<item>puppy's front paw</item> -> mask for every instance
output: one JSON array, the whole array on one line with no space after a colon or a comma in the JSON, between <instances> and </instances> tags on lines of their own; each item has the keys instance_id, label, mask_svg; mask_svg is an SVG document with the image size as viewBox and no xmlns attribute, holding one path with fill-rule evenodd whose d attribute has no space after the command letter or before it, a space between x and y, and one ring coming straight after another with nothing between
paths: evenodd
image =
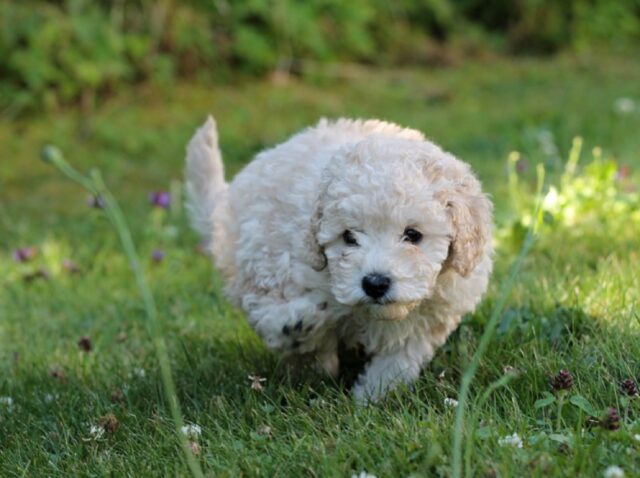
<instances>
[{"instance_id":1,"label":"puppy's front paw","mask_svg":"<svg viewBox=\"0 0 640 478\"><path fill-rule=\"evenodd\" d=\"M313 318L298 318L297 320L289 322L282 326L281 333L281 338L285 351L304 353L309 352L313 350L312 337L314 331L318 323L313 321Z\"/></svg>"},{"instance_id":2,"label":"puppy's front paw","mask_svg":"<svg viewBox=\"0 0 640 478\"><path fill-rule=\"evenodd\" d=\"M376 394L374 390L360 383L356 383L351 390L351 394L356 404L356 405L364 407L368 406L373 403L379 400L381 394Z\"/></svg>"},{"instance_id":3,"label":"puppy's front paw","mask_svg":"<svg viewBox=\"0 0 640 478\"><path fill-rule=\"evenodd\" d=\"M333 328L328 303L324 298L303 296L289 302L258 310L252 317L252 324L254 328L270 348L278 351L287 355L313 352L324 342L327 334Z\"/></svg>"},{"instance_id":4,"label":"puppy's front paw","mask_svg":"<svg viewBox=\"0 0 640 478\"><path fill-rule=\"evenodd\" d=\"M365 405L370 403L379 401L391 390L400 385L412 386L412 383L418 378L420 371L420 361L408 360L406 355L402 349L400 352L390 354L374 356L366 368L364 373L360 375L356 383L352 389L352 393L357 403Z\"/></svg>"}]
</instances>

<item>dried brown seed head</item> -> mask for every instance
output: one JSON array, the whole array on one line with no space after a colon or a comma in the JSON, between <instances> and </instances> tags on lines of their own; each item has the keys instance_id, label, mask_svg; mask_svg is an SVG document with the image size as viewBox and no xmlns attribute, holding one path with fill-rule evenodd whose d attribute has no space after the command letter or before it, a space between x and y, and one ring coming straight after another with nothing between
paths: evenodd
<instances>
[{"instance_id":1,"label":"dried brown seed head","mask_svg":"<svg viewBox=\"0 0 640 478\"><path fill-rule=\"evenodd\" d=\"M77 344L80 349L85 352L91 352L93 348L92 343L90 338L86 336L82 336L78 341Z\"/></svg>"},{"instance_id":2,"label":"dried brown seed head","mask_svg":"<svg viewBox=\"0 0 640 478\"><path fill-rule=\"evenodd\" d=\"M116 416L112 413L108 413L100 418L99 422L99 426L103 428L106 432L111 434L116 432L120 426L120 423Z\"/></svg>"}]
</instances>

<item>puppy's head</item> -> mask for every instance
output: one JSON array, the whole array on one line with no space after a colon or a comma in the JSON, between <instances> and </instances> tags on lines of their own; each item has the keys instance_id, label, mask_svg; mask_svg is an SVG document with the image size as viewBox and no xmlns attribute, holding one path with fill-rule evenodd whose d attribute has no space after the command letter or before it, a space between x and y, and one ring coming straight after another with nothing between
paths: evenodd
<instances>
[{"instance_id":1,"label":"puppy's head","mask_svg":"<svg viewBox=\"0 0 640 478\"><path fill-rule=\"evenodd\" d=\"M372 318L395 320L403 319L422 301L432 296L439 276L444 270L453 270L465 277L471 273L483 256L491 239L491 203L481 191L479 183L466 165L427 141L397 139L385 137L370 137L360 142L348 145L337 152L324 172L315 214L311 220L309 249L316 268L328 267L332 292L337 301L345 305L365 308Z\"/></svg>"}]
</instances>

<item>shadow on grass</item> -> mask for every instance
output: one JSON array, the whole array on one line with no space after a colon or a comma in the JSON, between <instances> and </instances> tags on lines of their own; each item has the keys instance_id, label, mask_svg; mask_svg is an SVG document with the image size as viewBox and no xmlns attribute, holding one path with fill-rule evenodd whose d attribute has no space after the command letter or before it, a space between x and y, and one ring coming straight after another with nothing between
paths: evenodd
<instances>
[{"instance_id":1,"label":"shadow on grass","mask_svg":"<svg viewBox=\"0 0 640 478\"><path fill-rule=\"evenodd\" d=\"M318 399L348 401L348 389L365 363L363 355L343 355L342 377L336 381L314 370L310 362L282 360L266 349L257 336L245 333L229 339L210 338L194 332L177 337L168 337L172 366L179 398L187 418L204 410L215 412L216 404L223 402L238 412L255 406L258 401L266 401L285 412L288 407L304 407ZM506 366L515 368L521 376L508 387L523 405L538 398L531 390L548 390L548 376L561 368L569 368L588 382L608 382L614 384L623 378L639 375L638 364L634 362L640 338L637 330L622 332L619 327L588 314L581 309L558 306L539 312L530 307L508 308L503 314L493 345L481 365L473 388L472 397L503 374ZM149 416L166 410L159 373L154 364L149 362L144 376L137 376L135 368L117 357L125 343L104 344L99 354L79 365L56 371L48 364L16 364L12 374L16 393L35 399L39 403L24 409L31 414L43 413L40 403L45 390L52 394L64 394L79 408L106 411L125 407L129 414ZM456 397L462 372L473 354L482 329L482 314L468 319L450 338L425 369L413 392L402 390L385 403L385 408L400 406L395 398L442 408L443 397ZM267 379L253 388L251 376ZM612 400L616 392L614 385L607 393ZM61 420L66 413L61 411Z\"/></svg>"},{"instance_id":2,"label":"shadow on grass","mask_svg":"<svg viewBox=\"0 0 640 478\"><path fill-rule=\"evenodd\" d=\"M235 340L220 341L198 336L188 336L180 339L180 351L174 350L174 371L181 400L187 408L220 397L239 406L261 396L272 402L286 407L291 401L301 406L319 398L348 400L348 390L365 366L367 358L361 351L340 350L341 374L337 381L317 372L310 360L282 360L266 349L259 339L252 334ZM595 365L608 369L609 380L613 383L626 376L637 374L632 352L627 354L628 360L621 360L617 354L624 354L625 347L640 343L640 333L633 331L626 332L622 341L620 328L582 310L558 305L550 309L538 311L530 307L509 308L504 312L492 347L481 365L474 387L476 394L505 373L505 367L511 366L522 374L513 387L515 393L528 398L532 389L547 390L549 376L562 367L595 372ZM444 396L456 396L462 372L473 354L484 325L475 317L465 323L437 353L434 359L424 370L412 393L425 404L441 405ZM250 375L266 378L262 392L252 391ZM394 396L407 398L406 388ZM393 397L386 405L395 403Z\"/></svg>"}]
</instances>

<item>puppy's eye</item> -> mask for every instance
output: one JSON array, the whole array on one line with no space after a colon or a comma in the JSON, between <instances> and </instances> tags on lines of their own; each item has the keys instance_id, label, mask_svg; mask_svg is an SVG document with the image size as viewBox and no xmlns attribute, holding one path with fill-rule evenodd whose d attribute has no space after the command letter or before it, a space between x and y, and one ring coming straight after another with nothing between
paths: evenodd
<instances>
[{"instance_id":1,"label":"puppy's eye","mask_svg":"<svg viewBox=\"0 0 640 478\"><path fill-rule=\"evenodd\" d=\"M355 246L359 245L353 233L349 230L345 230L343 233L342 237L345 243L346 244L350 246Z\"/></svg>"},{"instance_id":2,"label":"puppy's eye","mask_svg":"<svg viewBox=\"0 0 640 478\"><path fill-rule=\"evenodd\" d=\"M407 228L404 232L403 237L403 241L412 243L413 244L417 244L421 241L423 236L422 233L412 228Z\"/></svg>"}]
</instances>

